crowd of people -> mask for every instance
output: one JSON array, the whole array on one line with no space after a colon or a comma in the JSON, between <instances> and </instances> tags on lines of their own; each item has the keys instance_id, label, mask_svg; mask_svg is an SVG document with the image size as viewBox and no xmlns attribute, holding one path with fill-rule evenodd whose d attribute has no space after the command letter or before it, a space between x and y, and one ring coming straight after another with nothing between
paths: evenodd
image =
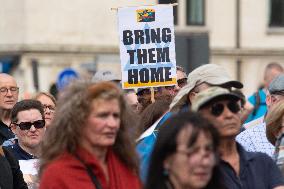
<instances>
[{"instance_id":1,"label":"crowd of people","mask_svg":"<svg viewBox=\"0 0 284 189\"><path fill-rule=\"evenodd\" d=\"M244 84L232 78L223 67L215 64L205 64L187 74L182 67L177 66L177 85L122 90L119 76L108 70L98 71L91 80L74 80L55 97L46 92L40 92L30 99L18 100L19 88L14 77L0 72L0 189L75 189L79 188L94 189L216 189L284 189L284 74L282 66L276 63L271 63L265 68L263 86L247 100L241 90Z\"/></svg>"}]
</instances>

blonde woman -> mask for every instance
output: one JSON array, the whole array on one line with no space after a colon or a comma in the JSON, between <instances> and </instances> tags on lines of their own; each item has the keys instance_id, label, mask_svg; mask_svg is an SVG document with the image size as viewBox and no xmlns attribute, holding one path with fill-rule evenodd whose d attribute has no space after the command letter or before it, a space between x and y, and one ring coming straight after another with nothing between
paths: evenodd
<instances>
[{"instance_id":1,"label":"blonde woman","mask_svg":"<svg viewBox=\"0 0 284 189\"><path fill-rule=\"evenodd\" d=\"M138 163L134 148L134 144L130 141L129 131L129 127L133 126L131 116L121 90L114 84L110 82L102 82L94 84L87 82L75 82L64 91L58 101L55 117L43 143L42 156L40 170L40 189L76 189L80 188L85 189L130 189L136 189L140 188L140 182L138 176Z\"/></svg>"}]
</instances>

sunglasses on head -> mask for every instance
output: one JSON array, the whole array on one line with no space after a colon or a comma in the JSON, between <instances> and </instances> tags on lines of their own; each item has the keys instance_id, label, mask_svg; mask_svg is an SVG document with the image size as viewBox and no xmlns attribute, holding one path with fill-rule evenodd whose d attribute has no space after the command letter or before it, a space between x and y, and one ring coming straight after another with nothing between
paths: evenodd
<instances>
[{"instance_id":1,"label":"sunglasses on head","mask_svg":"<svg viewBox=\"0 0 284 189\"><path fill-rule=\"evenodd\" d=\"M211 114L217 117L221 115L223 112L225 108L225 105L221 103L216 103L211 106ZM231 101L226 104L226 105L229 110L233 113L238 113L240 111L240 107L238 103L236 102L238 101Z\"/></svg>"},{"instance_id":2,"label":"sunglasses on head","mask_svg":"<svg viewBox=\"0 0 284 189\"><path fill-rule=\"evenodd\" d=\"M28 130L30 129L32 125L37 129L39 129L45 127L45 120L36 120L38 121L30 122L22 122L18 124L17 123L13 123L18 126L20 126L18 127L22 130Z\"/></svg>"}]
</instances>

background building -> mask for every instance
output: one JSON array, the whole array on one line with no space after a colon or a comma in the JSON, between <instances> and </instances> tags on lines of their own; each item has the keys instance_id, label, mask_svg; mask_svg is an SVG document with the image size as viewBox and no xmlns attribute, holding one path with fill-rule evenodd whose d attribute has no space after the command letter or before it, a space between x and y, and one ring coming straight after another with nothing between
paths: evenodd
<instances>
[{"instance_id":1,"label":"background building","mask_svg":"<svg viewBox=\"0 0 284 189\"><path fill-rule=\"evenodd\" d=\"M110 9L115 7L176 2L175 0L149 0L145 1L111 0L104 1L76 0L72 1L64 0L20 0L0 0L0 67L1 71L9 72L17 77L22 95L26 96L39 90L48 91L52 83L56 82L59 72L68 67L72 67L83 77L90 77L95 71L103 68L119 72L120 68L119 59L119 47L116 11ZM284 65L284 1L278 0L177 0L178 4L175 10L177 64L182 65L189 71L202 64L210 62L222 65L228 70L233 77L245 83L244 92L248 94L254 92L262 80L264 67L271 62L277 62Z\"/></svg>"}]
</instances>

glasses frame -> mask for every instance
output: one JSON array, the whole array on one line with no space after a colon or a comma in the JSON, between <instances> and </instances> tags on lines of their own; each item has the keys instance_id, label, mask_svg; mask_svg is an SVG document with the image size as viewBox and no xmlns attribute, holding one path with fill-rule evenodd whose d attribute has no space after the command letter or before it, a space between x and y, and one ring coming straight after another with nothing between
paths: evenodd
<instances>
[{"instance_id":1,"label":"glasses frame","mask_svg":"<svg viewBox=\"0 0 284 189\"><path fill-rule=\"evenodd\" d=\"M3 96L7 95L8 91L9 91L14 95L18 93L19 91L19 87L8 87L10 88L5 87L1 87L0 90L0 94L5 95Z\"/></svg>"},{"instance_id":2,"label":"glasses frame","mask_svg":"<svg viewBox=\"0 0 284 189\"><path fill-rule=\"evenodd\" d=\"M47 109L51 112L54 113L55 111L55 107L51 105L43 104L43 108L45 113Z\"/></svg>"},{"instance_id":3,"label":"glasses frame","mask_svg":"<svg viewBox=\"0 0 284 189\"><path fill-rule=\"evenodd\" d=\"M229 111L230 109L230 113L231 112L235 114L238 113L241 109L241 108L237 101L229 101L229 102L225 104L221 103L217 102L219 103L215 103L210 106L210 112L213 116L218 117L223 114L223 113L225 109L225 105ZM214 106L216 107L218 105L222 105L220 110L215 110L214 112ZM237 107L239 108L235 109L233 108ZM234 105L235 107L233 107ZM235 106L236 105L238 106Z\"/></svg>"},{"instance_id":4,"label":"glasses frame","mask_svg":"<svg viewBox=\"0 0 284 189\"><path fill-rule=\"evenodd\" d=\"M187 83L187 78L182 78L177 80L177 84L180 88L184 87Z\"/></svg>"},{"instance_id":5,"label":"glasses frame","mask_svg":"<svg viewBox=\"0 0 284 189\"><path fill-rule=\"evenodd\" d=\"M15 123L14 121L13 125L14 124L20 128L22 130L30 130L33 125L36 129L40 129L45 127L45 120L37 120L33 122L25 122ZM28 124L29 125L24 125L24 124ZM34 123L39 123L37 124L36 124ZM40 126L38 125L38 124L40 124Z\"/></svg>"}]
</instances>

